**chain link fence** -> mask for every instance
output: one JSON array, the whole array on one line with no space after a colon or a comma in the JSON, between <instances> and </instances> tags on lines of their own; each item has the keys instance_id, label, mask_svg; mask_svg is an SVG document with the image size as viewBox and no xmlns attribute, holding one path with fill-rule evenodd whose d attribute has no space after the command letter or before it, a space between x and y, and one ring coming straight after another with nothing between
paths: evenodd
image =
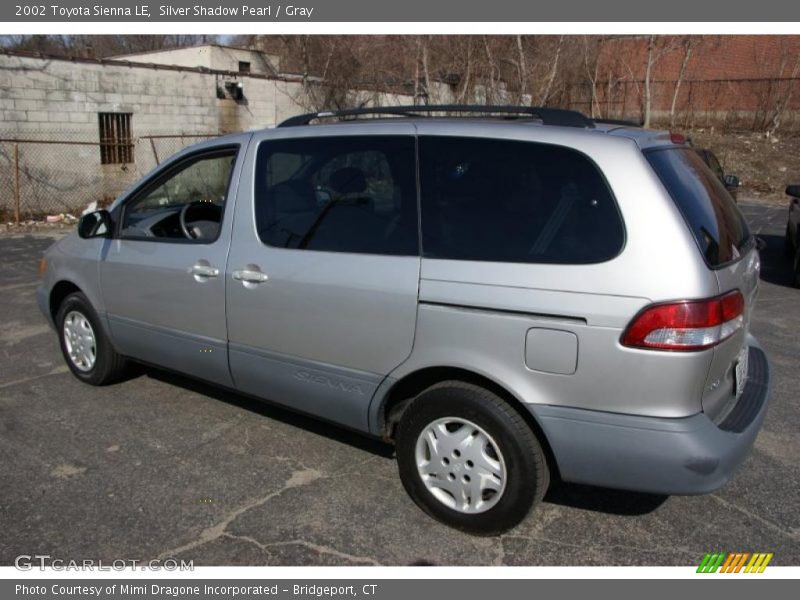
<instances>
[{"instance_id":1,"label":"chain link fence","mask_svg":"<svg viewBox=\"0 0 800 600\"><path fill-rule=\"evenodd\" d=\"M67 131L7 132L0 131L0 222L4 223L46 219L69 220L80 215L89 204L96 202L101 207L110 204L116 196L160 163L188 145L215 137L216 133L187 133L142 135L124 142L101 142L88 133ZM130 158L132 154L133 162L114 162L103 164L109 156ZM125 152L113 152L123 147Z\"/></svg>"}]
</instances>

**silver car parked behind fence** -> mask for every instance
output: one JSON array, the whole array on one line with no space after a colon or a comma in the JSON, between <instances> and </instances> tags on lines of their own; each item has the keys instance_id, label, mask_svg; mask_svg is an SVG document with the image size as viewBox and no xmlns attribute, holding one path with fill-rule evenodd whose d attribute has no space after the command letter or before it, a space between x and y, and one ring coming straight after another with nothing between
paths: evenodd
<instances>
[{"instance_id":1,"label":"silver car parked behind fence","mask_svg":"<svg viewBox=\"0 0 800 600\"><path fill-rule=\"evenodd\" d=\"M678 135L591 120L575 112L521 107L397 107L304 115L267 130L230 135L190 147L157 168L105 210L82 217L77 232L49 248L38 302L59 334L67 364L79 379L98 386L119 378L127 360L145 362L256 396L395 443L400 475L409 494L427 513L456 528L487 535L516 525L545 493L552 475L566 481L666 494L702 494L724 485L749 452L766 412L769 381L767 357L747 329L758 289L759 259L753 235L723 185ZM405 118L359 119L374 112ZM457 112L482 118L432 116ZM347 122L311 124L334 116Z\"/></svg>"}]
</instances>

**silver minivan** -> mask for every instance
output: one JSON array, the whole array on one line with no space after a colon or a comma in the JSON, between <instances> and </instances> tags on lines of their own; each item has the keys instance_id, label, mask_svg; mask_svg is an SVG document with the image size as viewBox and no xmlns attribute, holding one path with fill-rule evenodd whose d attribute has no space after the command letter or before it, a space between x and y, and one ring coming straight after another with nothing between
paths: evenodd
<instances>
[{"instance_id":1,"label":"silver minivan","mask_svg":"<svg viewBox=\"0 0 800 600\"><path fill-rule=\"evenodd\" d=\"M590 119L571 111L522 107L444 107L365 109L301 115L274 128L225 136L187 148L153 171L109 207L82 217L77 231L48 249L38 299L44 315L55 326L68 367L81 381L98 386L118 380L129 360L147 363L255 396L394 443L401 480L413 500L433 517L462 530L483 534L499 533L519 523L547 490L551 479L663 494L702 494L722 486L745 459L765 416L770 374L765 353L747 330L760 279L756 241L728 192L681 136Z\"/></svg>"}]
</instances>

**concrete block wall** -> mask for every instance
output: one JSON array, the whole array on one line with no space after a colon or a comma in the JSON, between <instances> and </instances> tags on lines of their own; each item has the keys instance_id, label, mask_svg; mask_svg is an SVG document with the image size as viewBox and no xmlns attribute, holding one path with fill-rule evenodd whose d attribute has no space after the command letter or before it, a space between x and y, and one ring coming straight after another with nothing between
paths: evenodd
<instances>
[{"instance_id":1,"label":"concrete block wall","mask_svg":"<svg viewBox=\"0 0 800 600\"><path fill-rule=\"evenodd\" d=\"M151 52L146 52L117 56L113 58L138 63L148 63L183 66L188 67L204 67L208 69L230 71L236 72L239 68L239 61L249 62L252 74L273 74L281 69L278 55L270 55L257 51L214 44L205 45Z\"/></svg>"},{"instance_id":2,"label":"concrete block wall","mask_svg":"<svg viewBox=\"0 0 800 600\"><path fill-rule=\"evenodd\" d=\"M20 144L21 184L23 212L28 207L30 214L76 211L91 201L113 198L156 164L149 140L141 140L142 136L183 134L208 136L271 126L304 110L307 103L301 82L287 78L271 78L189 68L161 68L117 61L100 61L41 58L0 53L0 139L22 139L99 142L98 112L132 113L132 135L137 139L134 164L101 165L99 146L40 144ZM13 144L0 142L0 211L10 210L13 196ZM244 101L217 98L217 87L231 80L242 82ZM176 138L169 143L160 140L157 149L160 161L195 139ZM410 102L410 98L388 97L382 103Z\"/></svg>"}]
</instances>

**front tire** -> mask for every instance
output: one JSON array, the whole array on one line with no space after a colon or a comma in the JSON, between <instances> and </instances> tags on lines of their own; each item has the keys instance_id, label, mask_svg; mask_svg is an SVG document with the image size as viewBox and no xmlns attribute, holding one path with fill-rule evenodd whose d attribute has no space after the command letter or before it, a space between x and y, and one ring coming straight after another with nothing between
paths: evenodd
<instances>
[{"instance_id":1,"label":"front tire","mask_svg":"<svg viewBox=\"0 0 800 600\"><path fill-rule=\"evenodd\" d=\"M98 318L89 301L83 293L75 292L64 299L58 309L55 320L59 335L61 350L68 367L77 378L86 383L97 386L111 383L118 380L125 372L126 360L115 351Z\"/></svg>"},{"instance_id":2,"label":"front tire","mask_svg":"<svg viewBox=\"0 0 800 600\"><path fill-rule=\"evenodd\" d=\"M451 527L479 535L494 535L504 532L518 524L543 497L549 484L549 472L544 453L535 434L519 413L498 395L482 387L459 381L447 381L432 386L415 398L404 413L397 432L397 460L402 483L413 500L428 514Z\"/></svg>"}]
</instances>

